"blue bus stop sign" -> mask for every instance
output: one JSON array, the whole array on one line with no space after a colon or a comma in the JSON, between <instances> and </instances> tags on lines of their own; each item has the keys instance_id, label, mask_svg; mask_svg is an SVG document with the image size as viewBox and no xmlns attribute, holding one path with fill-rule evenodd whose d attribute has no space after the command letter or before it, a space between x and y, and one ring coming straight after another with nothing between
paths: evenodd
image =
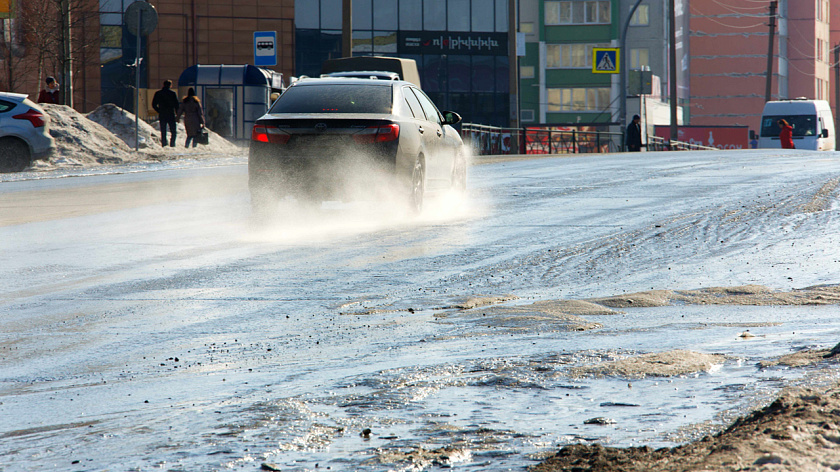
<instances>
[{"instance_id":1,"label":"blue bus stop sign","mask_svg":"<svg viewBox=\"0 0 840 472\"><path fill-rule=\"evenodd\" d=\"M254 32L254 65L259 66L277 66L277 54L276 31L263 31L261 32Z\"/></svg>"}]
</instances>

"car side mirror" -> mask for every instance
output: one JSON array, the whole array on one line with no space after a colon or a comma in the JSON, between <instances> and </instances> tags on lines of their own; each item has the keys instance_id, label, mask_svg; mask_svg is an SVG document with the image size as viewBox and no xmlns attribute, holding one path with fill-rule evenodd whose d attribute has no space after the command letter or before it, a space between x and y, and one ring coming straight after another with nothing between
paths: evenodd
<instances>
[{"instance_id":1,"label":"car side mirror","mask_svg":"<svg viewBox=\"0 0 840 472\"><path fill-rule=\"evenodd\" d=\"M453 125L461 122L462 118L458 113L450 111L445 111L442 113L444 117L444 124L449 125Z\"/></svg>"},{"instance_id":2,"label":"car side mirror","mask_svg":"<svg viewBox=\"0 0 840 472\"><path fill-rule=\"evenodd\" d=\"M829 136L829 130L827 129L822 129L821 136L824 138L828 138Z\"/></svg>"}]
</instances>

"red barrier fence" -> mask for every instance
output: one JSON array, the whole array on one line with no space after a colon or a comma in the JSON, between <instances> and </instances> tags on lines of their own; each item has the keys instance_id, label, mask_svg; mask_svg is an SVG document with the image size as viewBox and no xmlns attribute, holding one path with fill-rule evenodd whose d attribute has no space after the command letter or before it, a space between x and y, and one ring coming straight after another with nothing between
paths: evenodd
<instances>
[{"instance_id":1,"label":"red barrier fence","mask_svg":"<svg viewBox=\"0 0 840 472\"><path fill-rule=\"evenodd\" d=\"M603 153L608 152L621 152L622 134L599 129L608 126L548 126L520 128L502 128L468 123L464 123L461 128L461 137L472 147L474 155L527 154Z\"/></svg>"}]
</instances>

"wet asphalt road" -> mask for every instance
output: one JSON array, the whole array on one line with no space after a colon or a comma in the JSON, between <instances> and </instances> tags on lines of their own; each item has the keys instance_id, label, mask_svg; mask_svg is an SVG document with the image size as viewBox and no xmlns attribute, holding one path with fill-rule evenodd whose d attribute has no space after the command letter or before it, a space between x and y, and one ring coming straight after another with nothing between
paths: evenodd
<instances>
[{"instance_id":1,"label":"wet asphalt road","mask_svg":"<svg viewBox=\"0 0 840 472\"><path fill-rule=\"evenodd\" d=\"M598 155L488 162L472 167L468 196L437 195L418 219L382 202L326 203L317 211L286 202L270 222L250 218L245 165L198 166L60 178L34 173L0 185L0 470L177 470L256 469L264 462L281 464L285 470L310 470L328 463L334 470L434 468L454 464L477 470L524 467L534 459L522 454L545 450L573 435L604 435L574 429L592 411L559 404L572 386L567 379L529 378L527 363L546 363L550 354L573 353L572 362L584 362L602 350L654 351L677 348L731 352L741 348L719 340L741 328L690 334L655 313L603 323L601 334L571 334L560 326L532 326L527 319L490 327L452 308L470 297L514 295L513 304L550 299L579 299L648 290L760 284L779 290L840 282L840 241L836 199L840 160L834 153L740 151ZM797 346L825 345L837 338L836 309L817 312L690 312L699 319L779 319L774 342L736 354L750 359L782 354ZM661 430L708 419L728 407L711 398L683 420L659 419L659 431L633 416L610 438L619 443L659 439ZM584 385L592 398L623 395L625 379ZM455 452L413 462L398 454L456 444ZM672 409L709 391L690 385L688 398L662 393L662 405ZM734 365L723 386L745 383L741 364ZM797 318L811 323L797 335L790 327ZM496 377L476 379L482 368Z\"/></svg>"}]
</instances>

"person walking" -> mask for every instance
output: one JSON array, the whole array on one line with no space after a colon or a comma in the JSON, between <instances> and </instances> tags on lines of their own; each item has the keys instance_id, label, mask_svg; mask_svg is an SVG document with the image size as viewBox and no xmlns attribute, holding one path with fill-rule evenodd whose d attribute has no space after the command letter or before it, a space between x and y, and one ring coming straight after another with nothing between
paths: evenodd
<instances>
[{"instance_id":1,"label":"person walking","mask_svg":"<svg viewBox=\"0 0 840 472\"><path fill-rule=\"evenodd\" d=\"M780 130L779 136L782 149L795 149L795 147L792 138L793 127L784 119L779 119L778 123Z\"/></svg>"},{"instance_id":2,"label":"person walking","mask_svg":"<svg viewBox=\"0 0 840 472\"><path fill-rule=\"evenodd\" d=\"M168 142L170 146L175 147L177 130L176 124L176 117L179 107L179 101L176 93L171 89L172 83L171 79L163 81L163 88L155 93L152 102L152 106L159 116L160 124L161 140L163 148L167 146L167 126L171 133L171 137Z\"/></svg>"},{"instance_id":3,"label":"person walking","mask_svg":"<svg viewBox=\"0 0 840 472\"><path fill-rule=\"evenodd\" d=\"M60 104L59 95L59 85L55 78L51 76L47 76L45 80L46 85L44 89L40 91L38 98L38 103L56 104Z\"/></svg>"},{"instance_id":4,"label":"person walking","mask_svg":"<svg viewBox=\"0 0 840 472\"><path fill-rule=\"evenodd\" d=\"M639 115L634 115L632 122L628 126L626 132L626 144L628 151L635 152L640 152L642 146L642 138L640 122L641 120Z\"/></svg>"},{"instance_id":5,"label":"person walking","mask_svg":"<svg viewBox=\"0 0 840 472\"><path fill-rule=\"evenodd\" d=\"M197 97L194 89L190 87L187 94L183 99L181 104L179 116L183 115L187 136L185 146L189 147L191 142L193 147L197 147L197 137L201 132L205 125L205 121L204 114L200 99Z\"/></svg>"}]
</instances>

